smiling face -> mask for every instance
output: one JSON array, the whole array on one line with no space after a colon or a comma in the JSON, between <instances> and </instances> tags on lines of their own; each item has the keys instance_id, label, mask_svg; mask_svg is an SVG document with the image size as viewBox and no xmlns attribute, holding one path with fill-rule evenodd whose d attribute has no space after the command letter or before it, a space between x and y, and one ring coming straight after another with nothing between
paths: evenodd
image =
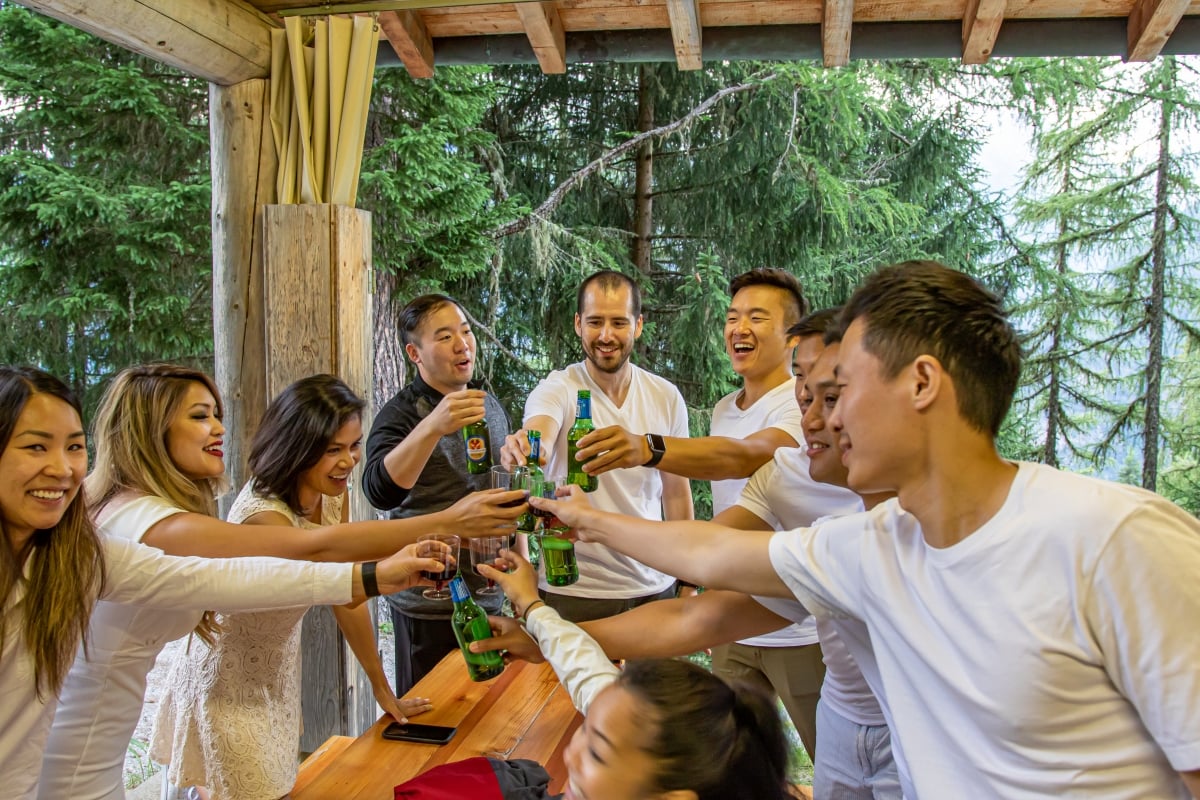
<instances>
[{"instance_id":1,"label":"smiling face","mask_svg":"<svg viewBox=\"0 0 1200 800\"><path fill-rule=\"evenodd\" d=\"M863 347L865 321L861 318L855 320L846 331L838 354L837 375L838 401L828 421L837 438L843 464L848 468L848 486L860 494L897 491L904 480L904 476L924 460L917 435L919 416L912 413L913 404L904 370L895 378L886 378L883 363Z\"/></svg>"},{"instance_id":2,"label":"smiling face","mask_svg":"<svg viewBox=\"0 0 1200 800\"><path fill-rule=\"evenodd\" d=\"M839 344L833 344L824 348L809 369L802 390L798 389L798 400L804 413L803 427L811 477L816 481L843 487L848 486L848 473L841 460L841 452L835 435L828 421L838 401L839 393L834 372L839 350Z\"/></svg>"},{"instance_id":3,"label":"smiling face","mask_svg":"<svg viewBox=\"0 0 1200 800\"><path fill-rule=\"evenodd\" d=\"M751 285L738 290L732 299L727 312L724 333L725 347L734 371L748 380L762 379L780 370L785 370L795 338L787 335L789 325L787 310L792 302L790 295L782 289L766 285Z\"/></svg>"},{"instance_id":4,"label":"smiling face","mask_svg":"<svg viewBox=\"0 0 1200 800\"><path fill-rule=\"evenodd\" d=\"M361 459L362 435L361 418L354 416L341 426L329 442L317 463L299 475L298 486L301 505L307 508L321 496L340 496L345 492L351 472Z\"/></svg>"},{"instance_id":5,"label":"smiling face","mask_svg":"<svg viewBox=\"0 0 1200 800\"><path fill-rule=\"evenodd\" d=\"M223 449L224 426L217 416L218 408L216 400L208 387L198 381L190 381L183 398L169 425L166 436L168 455L182 474L193 480L217 478L224 474Z\"/></svg>"},{"instance_id":6,"label":"smiling face","mask_svg":"<svg viewBox=\"0 0 1200 800\"><path fill-rule=\"evenodd\" d=\"M605 288L594 282L587 287L583 296L580 313L575 315L575 331L580 336L586 359L594 368L604 373L617 373L624 367L632 354L634 345L642 331L642 318L633 314L632 294L626 285L613 288Z\"/></svg>"},{"instance_id":7,"label":"smiling face","mask_svg":"<svg viewBox=\"0 0 1200 800\"><path fill-rule=\"evenodd\" d=\"M74 409L66 402L49 394L39 393L30 396L18 418L11 437L0 454L0 516L11 545L18 551L35 531L53 528L62 518L68 507L76 497L87 470L87 456L82 422Z\"/></svg>"},{"instance_id":8,"label":"smiling face","mask_svg":"<svg viewBox=\"0 0 1200 800\"><path fill-rule=\"evenodd\" d=\"M429 313L414 333L413 340L405 346L406 352L418 369L419 374L428 385L444 394L464 390L473 376L476 350L476 338L464 313L455 303L447 302Z\"/></svg>"},{"instance_id":9,"label":"smiling face","mask_svg":"<svg viewBox=\"0 0 1200 800\"><path fill-rule=\"evenodd\" d=\"M618 684L612 684L600 692L593 702L583 723L575 733L564 753L564 762L570 774L563 800L646 800L656 795L650 789L655 763L646 750L653 725L647 725L648 709L633 693Z\"/></svg>"}]
</instances>

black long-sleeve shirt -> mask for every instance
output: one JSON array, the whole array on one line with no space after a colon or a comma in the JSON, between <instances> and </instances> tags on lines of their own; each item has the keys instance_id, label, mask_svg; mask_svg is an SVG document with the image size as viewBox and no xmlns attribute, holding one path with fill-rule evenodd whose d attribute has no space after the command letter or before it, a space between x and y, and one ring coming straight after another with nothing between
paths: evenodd
<instances>
[{"instance_id":1,"label":"black long-sleeve shirt","mask_svg":"<svg viewBox=\"0 0 1200 800\"><path fill-rule=\"evenodd\" d=\"M490 488L490 475L468 473L465 443L460 430L441 437L425 464L415 484L409 489L398 486L386 470L384 459L440 402L443 395L431 387L417 374L411 382L385 404L376 417L367 440L366 457L363 474L363 489L371 505L395 518L407 518L435 512L448 507L473 491ZM387 596L388 602L411 616L442 617L449 613L450 600L429 600L421 597L421 587ZM489 393L484 401L493 463L499 463L499 453L511 425L506 413L496 398ZM498 610L501 594L478 598L478 602L494 614ZM468 565L461 572L471 586L481 585L482 580L471 572ZM460 558L466 554L465 543Z\"/></svg>"}]
</instances>

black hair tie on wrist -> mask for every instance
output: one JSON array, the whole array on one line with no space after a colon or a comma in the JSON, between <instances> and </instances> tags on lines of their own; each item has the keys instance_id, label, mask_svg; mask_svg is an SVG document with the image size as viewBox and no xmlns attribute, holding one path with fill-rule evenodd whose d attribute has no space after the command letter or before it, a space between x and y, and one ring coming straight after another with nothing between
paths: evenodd
<instances>
[{"instance_id":1,"label":"black hair tie on wrist","mask_svg":"<svg viewBox=\"0 0 1200 800\"><path fill-rule=\"evenodd\" d=\"M361 579L365 594L368 597L380 596L380 592L376 576L377 562L371 562L363 562L361 565Z\"/></svg>"}]
</instances>

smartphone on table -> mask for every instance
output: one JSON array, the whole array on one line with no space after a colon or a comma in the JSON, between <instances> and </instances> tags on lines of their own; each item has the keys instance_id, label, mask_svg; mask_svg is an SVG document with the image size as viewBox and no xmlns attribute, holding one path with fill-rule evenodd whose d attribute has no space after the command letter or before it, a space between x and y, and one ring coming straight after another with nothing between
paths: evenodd
<instances>
[{"instance_id":1,"label":"smartphone on table","mask_svg":"<svg viewBox=\"0 0 1200 800\"><path fill-rule=\"evenodd\" d=\"M425 743L439 745L448 743L456 733L456 727L412 723L404 724L393 721L383 730L382 737L389 740Z\"/></svg>"}]
</instances>

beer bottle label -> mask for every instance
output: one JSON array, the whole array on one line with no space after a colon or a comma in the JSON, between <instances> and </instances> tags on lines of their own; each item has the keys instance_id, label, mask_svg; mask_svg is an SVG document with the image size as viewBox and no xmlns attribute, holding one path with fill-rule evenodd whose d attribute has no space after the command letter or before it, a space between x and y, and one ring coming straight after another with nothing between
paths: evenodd
<instances>
[{"instance_id":1,"label":"beer bottle label","mask_svg":"<svg viewBox=\"0 0 1200 800\"><path fill-rule=\"evenodd\" d=\"M484 436L475 436L469 436L466 440L467 457L470 462L478 464L487 461L488 449L487 441Z\"/></svg>"}]
</instances>

